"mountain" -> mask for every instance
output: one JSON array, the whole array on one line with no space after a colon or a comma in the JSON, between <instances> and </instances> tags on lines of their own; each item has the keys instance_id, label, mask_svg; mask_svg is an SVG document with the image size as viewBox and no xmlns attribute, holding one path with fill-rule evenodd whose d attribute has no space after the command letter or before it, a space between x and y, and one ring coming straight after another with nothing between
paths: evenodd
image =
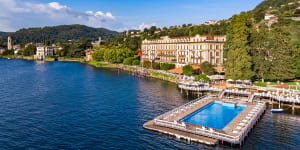
<instances>
[{"instance_id":1,"label":"mountain","mask_svg":"<svg viewBox=\"0 0 300 150\"><path fill-rule=\"evenodd\" d=\"M48 40L52 42L53 43L62 42L68 40L78 40L81 38L87 38L91 40L98 40L98 37L100 37L104 40L107 40L115 37L115 35L119 33L118 32L109 30L104 28L94 28L82 25L76 25L64 25L48 27L38 28L34 28L22 29L15 32L0 37L0 40L2 43L7 41L7 36L11 36L13 41L15 44L26 43L34 42L35 43L41 43Z\"/></svg>"},{"instance_id":2,"label":"mountain","mask_svg":"<svg viewBox=\"0 0 300 150\"><path fill-rule=\"evenodd\" d=\"M10 32L4 32L0 31L0 36L2 36L8 34Z\"/></svg>"}]
</instances>

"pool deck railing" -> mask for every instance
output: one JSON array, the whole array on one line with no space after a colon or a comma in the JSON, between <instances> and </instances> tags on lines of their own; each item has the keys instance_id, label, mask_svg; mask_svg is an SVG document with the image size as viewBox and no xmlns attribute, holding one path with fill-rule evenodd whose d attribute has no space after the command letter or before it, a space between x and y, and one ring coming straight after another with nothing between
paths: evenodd
<instances>
[{"instance_id":1,"label":"pool deck railing","mask_svg":"<svg viewBox=\"0 0 300 150\"><path fill-rule=\"evenodd\" d=\"M227 93L232 94L243 95L248 96L249 99L251 95L254 95L254 97L261 98L265 98L270 99L281 102L292 103L298 105L300 105L300 96L298 95L291 96L289 95L282 95L278 96L275 92L251 92L244 90L226 89L224 94ZM181 89L182 89L190 91L200 92L205 91L209 91L222 93L223 89L215 88L207 86L195 87L193 86L180 84L180 85L177 86Z\"/></svg>"}]
</instances>

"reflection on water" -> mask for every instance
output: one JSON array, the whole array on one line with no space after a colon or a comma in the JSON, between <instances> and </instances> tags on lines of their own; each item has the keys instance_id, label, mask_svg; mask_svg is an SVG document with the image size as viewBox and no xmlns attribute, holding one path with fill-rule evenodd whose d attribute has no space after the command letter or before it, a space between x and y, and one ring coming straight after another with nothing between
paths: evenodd
<instances>
[{"instance_id":1,"label":"reflection on water","mask_svg":"<svg viewBox=\"0 0 300 150\"><path fill-rule=\"evenodd\" d=\"M62 62L48 62L39 64L31 61L13 60L8 60L0 59L0 145L1 149L229 149L225 146L211 147L200 144L179 140L173 137L142 129L143 124L157 116L189 101L181 95L175 84L170 83L154 79L140 78L136 78L127 73L111 69L101 69L78 63ZM289 113L273 114L268 111L264 116L262 120L246 141L242 149L297 149L300 142L300 116Z\"/></svg>"}]
</instances>

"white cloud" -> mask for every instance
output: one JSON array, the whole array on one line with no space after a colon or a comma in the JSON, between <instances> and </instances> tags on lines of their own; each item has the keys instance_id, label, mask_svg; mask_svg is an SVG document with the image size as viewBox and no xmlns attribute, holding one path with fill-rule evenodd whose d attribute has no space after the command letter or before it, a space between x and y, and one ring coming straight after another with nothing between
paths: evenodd
<instances>
[{"instance_id":1,"label":"white cloud","mask_svg":"<svg viewBox=\"0 0 300 150\"><path fill-rule=\"evenodd\" d=\"M134 29L137 29L142 31L146 28L150 28L152 26L156 26L156 23L149 24L145 24L143 21L139 26Z\"/></svg>"},{"instance_id":2,"label":"white cloud","mask_svg":"<svg viewBox=\"0 0 300 150\"><path fill-rule=\"evenodd\" d=\"M62 5L57 2L44 3L40 3L28 1L14 0L0 0L0 31L13 31L21 28L46 26L66 24L82 24L94 27L103 27L113 29L112 26L117 26L113 24L118 24L114 16L109 12L103 13L105 12L98 11L94 13L93 11L89 11L83 12L75 10L65 5Z\"/></svg>"}]
</instances>

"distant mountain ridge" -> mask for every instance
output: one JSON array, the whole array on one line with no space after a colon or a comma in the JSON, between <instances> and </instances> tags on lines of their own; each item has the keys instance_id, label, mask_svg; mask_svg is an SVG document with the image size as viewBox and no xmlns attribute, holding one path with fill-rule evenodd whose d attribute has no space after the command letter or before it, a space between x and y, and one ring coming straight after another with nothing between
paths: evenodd
<instances>
[{"instance_id":1,"label":"distant mountain ridge","mask_svg":"<svg viewBox=\"0 0 300 150\"><path fill-rule=\"evenodd\" d=\"M8 32L4 32L0 31L0 36L2 36L10 33Z\"/></svg>"},{"instance_id":2,"label":"distant mountain ridge","mask_svg":"<svg viewBox=\"0 0 300 150\"><path fill-rule=\"evenodd\" d=\"M5 32L1 33L0 34L0 41L2 42L6 42L7 38L7 36L11 36L15 44L26 43L34 42L35 43L41 43L48 40L52 42L53 43L62 42L68 40L78 40L81 38L87 38L91 40L96 40L100 37L104 40L110 39L115 37L115 35L119 33L118 32L109 30L104 28L94 28L83 25L80 25L77 24L73 25L65 25L46 27L39 28L35 28L21 29L13 33L6 34Z\"/></svg>"}]
</instances>

